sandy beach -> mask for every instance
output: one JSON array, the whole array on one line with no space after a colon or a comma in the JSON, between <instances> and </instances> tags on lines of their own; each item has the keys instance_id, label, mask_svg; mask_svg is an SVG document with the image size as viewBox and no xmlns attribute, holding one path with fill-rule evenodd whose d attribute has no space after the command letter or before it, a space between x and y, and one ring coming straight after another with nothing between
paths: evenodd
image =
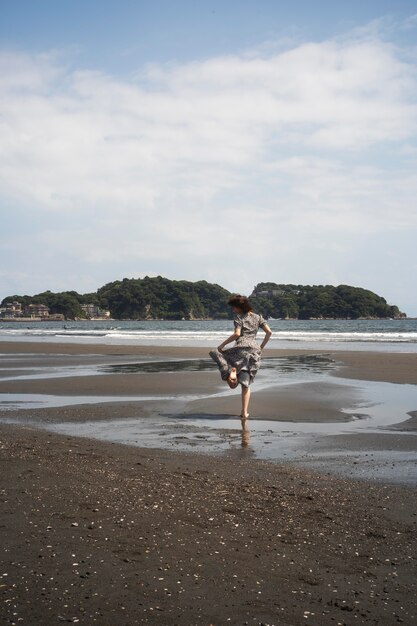
<instances>
[{"instance_id":1,"label":"sandy beach","mask_svg":"<svg viewBox=\"0 0 417 626\"><path fill-rule=\"evenodd\" d=\"M252 443L239 443L239 394L224 394L224 387L204 348L118 346L1 342L0 394L4 402L0 414L2 513L2 622L45 625L67 622L86 624L199 624L330 625L414 623L416 612L416 486L369 476L381 453L392 454L384 464L402 466L393 456L398 453L403 460L416 453L417 399L412 395L417 381L417 354L327 351L265 350L264 372L254 384L251 412ZM267 451L263 423L282 428L327 429L327 437L310 438L305 455L316 450L310 469L303 458L266 460L258 455L260 443ZM159 424L173 422L180 436L168 434L174 441L199 424L217 424L219 417L232 427L221 454L200 453L198 447L168 448ZM369 388L369 393L387 392L394 408L402 388L406 401L400 413L387 414L381 433L331 430L353 427L367 407L361 396ZM128 422L159 425L151 448L141 444L140 433L133 446L85 436L84 424L112 424L121 431ZM325 460L334 453L334 468ZM285 430L273 434L281 442ZM209 438L198 445L209 448ZM64 423L69 431L57 432ZM357 471L369 467L363 476Z\"/></svg>"}]
</instances>

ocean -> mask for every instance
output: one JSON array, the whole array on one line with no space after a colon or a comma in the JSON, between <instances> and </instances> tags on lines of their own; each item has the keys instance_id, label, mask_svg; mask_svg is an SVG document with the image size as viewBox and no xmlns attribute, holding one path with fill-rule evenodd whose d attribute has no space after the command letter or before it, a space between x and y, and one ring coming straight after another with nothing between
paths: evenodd
<instances>
[{"instance_id":1,"label":"ocean","mask_svg":"<svg viewBox=\"0 0 417 626\"><path fill-rule=\"evenodd\" d=\"M233 330L233 320L157 321L137 321L99 320L101 321L51 322L0 322L0 341L38 341L63 343L86 343L93 344L197 346L215 347L225 339ZM391 320L325 320L291 321L270 319L268 322L273 332L269 347L279 348L316 349L320 347L327 349L377 350L395 352L417 352L417 319ZM261 329L258 334L258 341L262 341L263 333Z\"/></svg>"}]
</instances>

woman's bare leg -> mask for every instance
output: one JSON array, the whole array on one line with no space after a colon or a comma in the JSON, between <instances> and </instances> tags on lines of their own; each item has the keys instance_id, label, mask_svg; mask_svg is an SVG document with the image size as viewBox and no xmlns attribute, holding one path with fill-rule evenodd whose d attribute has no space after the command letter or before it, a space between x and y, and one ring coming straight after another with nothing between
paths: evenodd
<instances>
[{"instance_id":1,"label":"woman's bare leg","mask_svg":"<svg viewBox=\"0 0 417 626\"><path fill-rule=\"evenodd\" d=\"M249 386L247 387L243 385L241 385L241 390L242 410L241 417L246 420L249 416L248 410L251 393Z\"/></svg>"},{"instance_id":2,"label":"woman's bare leg","mask_svg":"<svg viewBox=\"0 0 417 626\"><path fill-rule=\"evenodd\" d=\"M217 349L209 352L209 354L219 367L222 379L233 389L237 387L239 383L237 379L237 371L235 367L231 367L228 362L220 351Z\"/></svg>"}]
</instances>

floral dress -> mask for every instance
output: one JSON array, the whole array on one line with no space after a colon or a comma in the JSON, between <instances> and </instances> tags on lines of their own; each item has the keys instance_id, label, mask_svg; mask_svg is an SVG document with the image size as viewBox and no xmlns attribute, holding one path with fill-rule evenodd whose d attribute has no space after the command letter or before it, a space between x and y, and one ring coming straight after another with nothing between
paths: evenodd
<instances>
[{"instance_id":1,"label":"floral dress","mask_svg":"<svg viewBox=\"0 0 417 626\"><path fill-rule=\"evenodd\" d=\"M217 349L209 352L210 356L218 365L222 379L227 380L232 367L236 367L238 382L247 387L252 383L260 366L261 358L261 350L260 346L256 341L256 337L259 327L263 328L266 322L262 315L252 312L241 315L235 315L234 320L235 329L240 328L242 333L237 339L234 346L221 352Z\"/></svg>"}]
</instances>

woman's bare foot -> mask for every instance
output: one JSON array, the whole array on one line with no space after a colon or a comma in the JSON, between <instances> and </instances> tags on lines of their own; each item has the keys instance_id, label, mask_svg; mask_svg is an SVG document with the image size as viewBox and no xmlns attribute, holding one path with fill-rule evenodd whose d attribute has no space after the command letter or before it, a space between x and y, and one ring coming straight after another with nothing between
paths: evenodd
<instances>
[{"instance_id":1,"label":"woman's bare foot","mask_svg":"<svg viewBox=\"0 0 417 626\"><path fill-rule=\"evenodd\" d=\"M249 414L247 412L246 416L243 416L243 414L241 414L241 420L242 432L249 432L248 423Z\"/></svg>"},{"instance_id":2,"label":"woman's bare foot","mask_svg":"<svg viewBox=\"0 0 417 626\"><path fill-rule=\"evenodd\" d=\"M242 420L247 420L249 417L249 413L244 413L246 414L241 413L240 416Z\"/></svg>"},{"instance_id":3,"label":"woman's bare foot","mask_svg":"<svg viewBox=\"0 0 417 626\"><path fill-rule=\"evenodd\" d=\"M231 371L227 380L228 383L230 388L236 388L238 384L237 373L236 369L234 366L231 370Z\"/></svg>"}]
</instances>

